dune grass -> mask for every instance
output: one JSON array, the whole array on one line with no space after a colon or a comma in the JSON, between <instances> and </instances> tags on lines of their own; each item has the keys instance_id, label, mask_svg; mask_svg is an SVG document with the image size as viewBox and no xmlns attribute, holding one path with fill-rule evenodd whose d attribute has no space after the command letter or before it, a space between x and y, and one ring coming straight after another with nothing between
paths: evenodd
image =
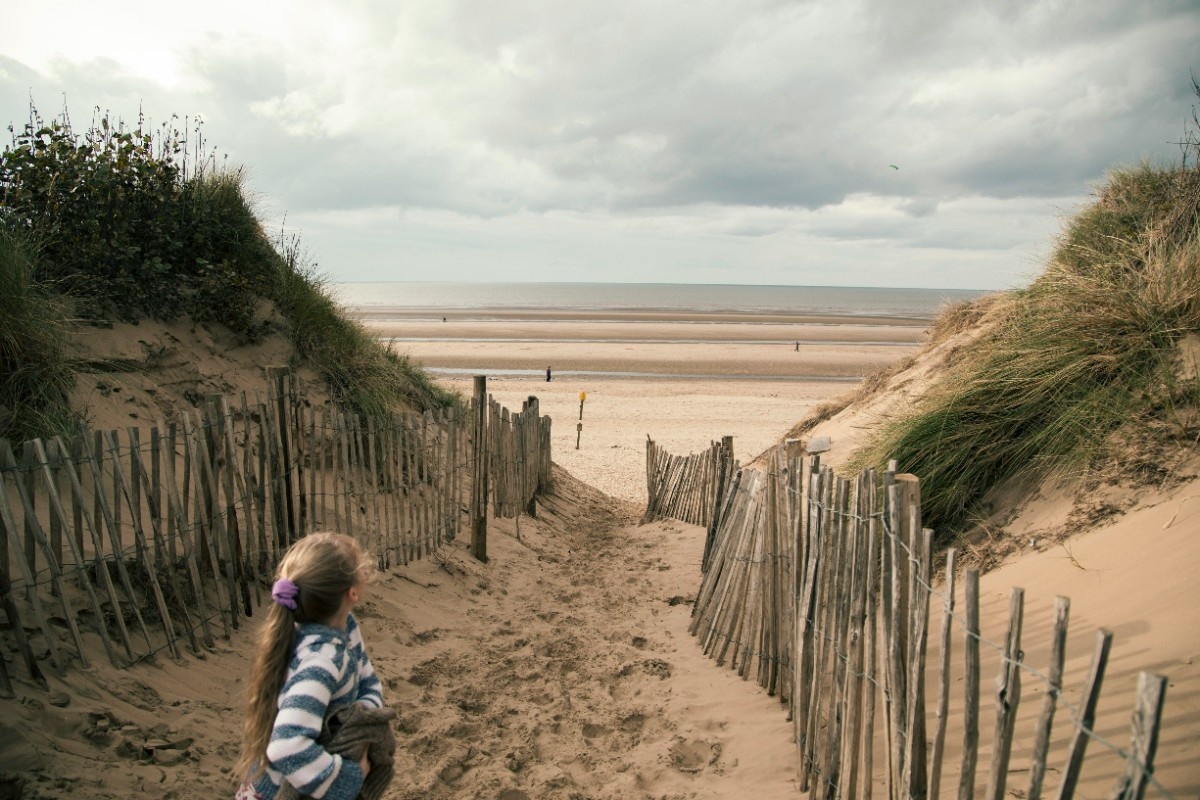
<instances>
[{"instance_id":1,"label":"dune grass","mask_svg":"<svg viewBox=\"0 0 1200 800\"><path fill-rule=\"evenodd\" d=\"M53 294L35 280L33 255L23 236L0 218L0 438L19 441L38 435L66 433L74 422L67 399L74 382L73 365L65 353L66 325L62 306L54 300Z\"/></svg>"},{"instance_id":2,"label":"dune grass","mask_svg":"<svg viewBox=\"0 0 1200 800\"><path fill-rule=\"evenodd\" d=\"M1200 329L1200 173L1193 164L1165 170L1144 164L1112 173L1093 204L1078 214L1065 229L1044 273L1028 289L988 299L990 307L982 311L986 332L940 378L910 413L885 423L879 436L858 456L857 464L878 466L895 457L901 470L921 477L924 518L945 542L971 518L989 492L1015 477L1072 479L1085 475L1103 459L1119 456L1115 443L1132 439L1165 421L1180 436L1193 436L1178 408L1196 402L1196 380L1179 378L1177 342ZM955 318L939 323L948 330L958 329L961 318L974 316L966 309L952 309Z\"/></svg>"},{"instance_id":3,"label":"dune grass","mask_svg":"<svg viewBox=\"0 0 1200 800\"><path fill-rule=\"evenodd\" d=\"M283 267L278 273L272 296L281 313L288 321L289 333L299 357L314 364L328 380L334 400L362 415L379 416L399 402L409 407L424 410L461 405L461 397L438 387L424 370L382 343L359 322L347 316L330 294L322 278L300 258L296 241L281 246Z\"/></svg>"}]
</instances>

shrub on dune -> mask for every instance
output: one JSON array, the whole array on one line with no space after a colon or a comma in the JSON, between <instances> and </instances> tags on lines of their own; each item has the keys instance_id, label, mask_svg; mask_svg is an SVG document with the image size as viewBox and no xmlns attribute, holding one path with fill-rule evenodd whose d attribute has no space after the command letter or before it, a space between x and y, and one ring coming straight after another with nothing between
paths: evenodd
<instances>
[{"instance_id":1,"label":"shrub on dune","mask_svg":"<svg viewBox=\"0 0 1200 800\"><path fill-rule=\"evenodd\" d=\"M37 424L39 414L61 417L66 395L58 376L71 374L54 341L63 329L62 311L32 280L31 256L12 242L35 241L41 278L72 299L75 312L84 319L172 319L187 315L196 321L220 323L252 341L273 327L260 312L266 300L276 303L300 357L326 376L335 400L359 414L377 414L400 403L423 410L455 404L457 396L438 389L426 373L379 342L337 306L311 268L297 257L296 242L271 242L246 195L242 170L219 167L198 145L190 152L187 137L169 123L157 133L101 117L83 134L77 136L65 114L47 124L34 112L0 156L0 223L4 223L2 320L4 383L16 387L0 398L0 414L26 436L45 429Z\"/></svg>"}]
</instances>

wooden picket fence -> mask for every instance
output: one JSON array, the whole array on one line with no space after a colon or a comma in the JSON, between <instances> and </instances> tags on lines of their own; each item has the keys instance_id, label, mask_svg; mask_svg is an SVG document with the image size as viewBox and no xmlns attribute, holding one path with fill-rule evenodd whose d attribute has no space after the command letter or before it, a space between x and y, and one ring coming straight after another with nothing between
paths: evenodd
<instances>
[{"instance_id":1,"label":"wooden picket fence","mask_svg":"<svg viewBox=\"0 0 1200 800\"><path fill-rule=\"evenodd\" d=\"M0 639L0 695L13 696L8 654L14 654L29 678L45 686L44 665L61 675L73 660L89 667L87 638L98 639L113 666L125 667L167 651L174 658L212 645L215 636L227 637L267 599L274 567L288 546L311 531L324 530L353 534L383 569L426 557L457 535L470 518L493 504L496 517L531 510L537 490L549 484L549 420L539 416L534 398L517 414L485 401L489 413L475 414L476 400L464 413L451 410L360 419L302 396L287 369L271 368L264 392L232 402L224 396L210 396L200 408L146 430L82 431L70 439L31 440L18 447L0 439L0 607L8 624ZM475 463L487 472L477 477Z\"/></svg>"},{"instance_id":2,"label":"wooden picket fence","mask_svg":"<svg viewBox=\"0 0 1200 800\"><path fill-rule=\"evenodd\" d=\"M521 412L512 412L488 396L490 420L488 425L491 485L493 500L493 515L497 518L512 518L524 514L535 515L534 498L540 493L548 490L551 484L551 418L540 415L537 397L530 397L524 404Z\"/></svg>"},{"instance_id":3,"label":"wooden picket fence","mask_svg":"<svg viewBox=\"0 0 1200 800\"><path fill-rule=\"evenodd\" d=\"M675 456L660 448L648 437L646 446L647 482L648 504L642 521L668 517L693 524L707 526L712 519L714 505L722 491L722 482L729 472L729 465L732 458L728 444L715 442L706 450L686 456Z\"/></svg>"},{"instance_id":4,"label":"wooden picket fence","mask_svg":"<svg viewBox=\"0 0 1200 800\"><path fill-rule=\"evenodd\" d=\"M786 704L798 749L801 790L826 800L870 799L881 783L886 799L937 798L948 792L969 800L981 789L989 800L1003 800L1007 791L1029 800L1045 795L1048 765L1059 764L1056 798L1066 800L1074 796L1089 741L1115 752L1124 763L1112 798L1139 798L1151 783L1165 798L1173 795L1152 778L1166 679L1141 672L1133 718L1134 741L1126 751L1094 733L1096 706L1113 634L1098 632L1091 667L1077 705L1066 704L1073 733L1056 751L1050 738L1063 690L1063 669L1069 600L1059 597L1049 646L1051 663L1042 671L1027 663L1022 645L1023 591L1012 590L1008 627L1001 644L993 645L980 632L979 572L964 571L961 613L956 611L955 552L948 552L945 588L933 588L932 531L921 526L919 481L912 475L866 471L853 480L838 477L814 456L804 457L795 441L770 453L768 470L737 469L732 476L713 476L718 495L690 630L707 655L759 683ZM1042 682L1043 700L1032 733L1025 786L1008 785L1022 679ZM997 663L995 723L991 737L980 735L981 643ZM949 724L953 718L962 752L957 764L944 763ZM942 603L937 649L929 654L933 598ZM955 634L961 637L964 659L957 672L949 661ZM661 471L673 463L656 449L648 450ZM654 500L658 509L677 507L669 493ZM939 665L937 678L927 677L927 661ZM981 755L988 755L986 782L977 788L984 770ZM961 679L961 696L952 699L951 686ZM675 481L680 494L701 491Z\"/></svg>"}]
</instances>

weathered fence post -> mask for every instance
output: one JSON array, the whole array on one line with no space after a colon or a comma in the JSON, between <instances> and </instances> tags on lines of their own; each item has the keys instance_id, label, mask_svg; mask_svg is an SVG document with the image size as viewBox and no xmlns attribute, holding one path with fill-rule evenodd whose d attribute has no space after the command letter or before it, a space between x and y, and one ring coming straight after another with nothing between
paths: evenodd
<instances>
[{"instance_id":1,"label":"weathered fence post","mask_svg":"<svg viewBox=\"0 0 1200 800\"><path fill-rule=\"evenodd\" d=\"M1073 797L1094 722L1097 705L1106 669L1113 636L1111 631L1101 628L1097 633L1093 659L1083 696L1081 711L1077 723L1075 734L1070 745L1066 764L1062 772L1062 776L1057 796L1057 800L1069 800Z\"/></svg>"},{"instance_id":2,"label":"weathered fence post","mask_svg":"<svg viewBox=\"0 0 1200 800\"><path fill-rule=\"evenodd\" d=\"M964 707L962 758L958 795L959 800L972 800L974 793L979 741L980 642L979 637L980 626L979 617L979 574L977 570L968 570L964 576L965 629L964 640Z\"/></svg>"},{"instance_id":3,"label":"weathered fence post","mask_svg":"<svg viewBox=\"0 0 1200 800\"><path fill-rule=\"evenodd\" d=\"M1030 785L1027 795L1027 800L1040 800L1045 773L1052 727L1058 696L1061 691L1069 612L1069 599L1059 595L1056 599L1055 619L1049 675L1049 685L1046 691L1035 737L1031 768Z\"/></svg>"},{"instance_id":4,"label":"weathered fence post","mask_svg":"<svg viewBox=\"0 0 1200 800\"><path fill-rule=\"evenodd\" d=\"M1004 800L1014 726L1020 698L1020 667L1023 655L1020 646L1023 617L1024 589L1015 586L1011 591L1010 608L1010 620L1000 670L996 680L996 723L987 793L989 800Z\"/></svg>"},{"instance_id":5,"label":"weathered fence post","mask_svg":"<svg viewBox=\"0 0 1200 800\"><path fill-rule=\"evenodd\" d=\"M285 512L284 517L287 527L284 541L280 542L281 547L285 548L295 540L297 534L295 501L292 482L292 465L289 430L290 424L290 416L288 412L287 379L289 371L286 366L272 366L266 368L269 381L275 391L277 428L279 437L282 475L278 476L276 480L281 480L284 498Z\"/></svg>"},{"instance_id":6,"label":"weathered fence post","mask_svg":"<svg viewBox=\"0 0 1200 800\"><path fill-rule=\"evenodd\" d=\"M1153 764L1158 742L1159 728L1168 678L1140 671L1138 681L1136 703L1132 719L1132 742L1124 773L1118 780L1117 786L1110 796L1111 800L1141 800L1146 784L1153 773Z\"/></svg>"},{"instance_id":7,"label":"weathered fence post","mask_svg":"<svg viewBox=\"0 0 1200 800\"><path fill-rule=\"evenodd\" d=\"M487 416L488 409L486 387L486 375L474 376L474 395L473 399L474 421L473 497L471 506L472 520L471 543L470 548L472 556L483 562L487 562L487 523L488 477Z\"/></svg>"},{"instance_id":8,"label":"weathered fence post","mask_svg":"<svg viewBox=\"0 0 1200 800\"><path fill-rule=\"evenodd\" d=\"M955 602L954 593L955 589L956 549L950 548L947 552L945 587L943 602L943 619L940 638L940 677L939 692L936 716L937 725L933 741L928 787L928 800L938 800L939 796L942 761L949 708L951 640L954 606Z\"/></svg>"},{"instance_id":9,"label":"weathered fence post","mask_svg":"<svg viewBox=\"0 0 1200 800\"><path fill-rule=\"evenodd\" d=\"M535 453L529 452L530 448L526 445L530 441L529 426L538 424L540 414L538 397L534 396L529 396L525 409L522 414L522 430L521 434L522 448L522 470L523 474L522 485L522 491L524 491L525 483L525 476L529 474L527 461L536 457ZM537 514L536 502L537 494L536 489L529 497L525 512L528 516L536 518ZM537 432L540 434L540 427Z\"/></svg>"}]
</instances>

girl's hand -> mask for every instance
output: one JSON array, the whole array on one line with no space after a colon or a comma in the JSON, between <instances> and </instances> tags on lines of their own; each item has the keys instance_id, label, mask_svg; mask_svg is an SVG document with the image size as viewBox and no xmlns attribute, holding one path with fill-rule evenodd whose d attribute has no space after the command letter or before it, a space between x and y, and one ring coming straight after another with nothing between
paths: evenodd
<instances>
[{"instance_id":1,"label":"girl's hand","mask_svg":"<svg viewBox=\"0 0 1200 800\"><path fill-rule=\"evenodd\" d=\"M364 781L370 771L371 767L368 755L368 749L364 746L363 752L359 762L360 767L363 773Z\"/></svg>"}]
</instances>

